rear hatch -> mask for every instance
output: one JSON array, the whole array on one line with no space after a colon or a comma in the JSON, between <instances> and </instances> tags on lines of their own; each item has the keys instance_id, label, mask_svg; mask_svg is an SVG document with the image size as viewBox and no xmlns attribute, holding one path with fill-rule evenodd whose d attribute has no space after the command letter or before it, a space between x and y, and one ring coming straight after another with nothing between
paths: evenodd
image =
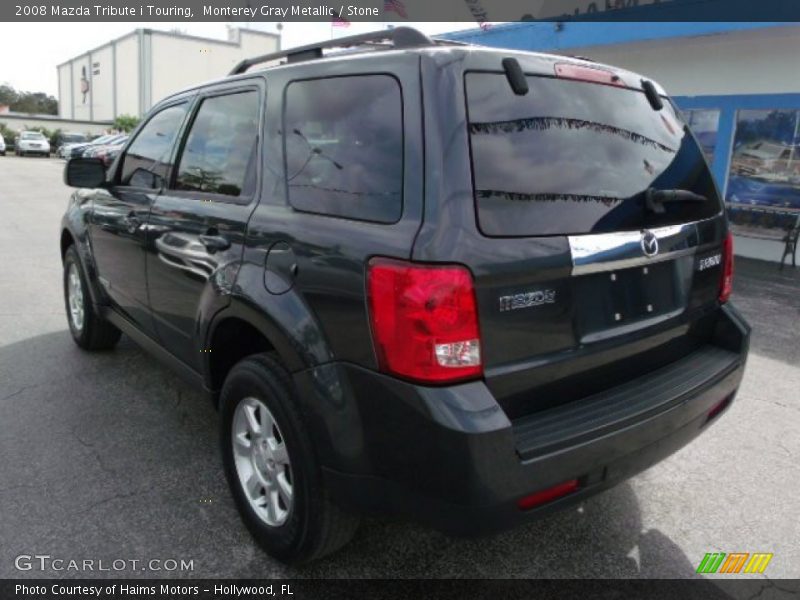
<instances>
[{"instance_id":1,"label":"rear hatch","mask_svg":"<svg viewBox=\"0 0 800 600\"><path fill-rule=\"evenodd\" d=\"M514 249L525 238L538 256L535 260L510 253L503 263L475 278L486 381L512 419L610 389L674 362L710 342L721 273L721 249L726 230L721 201L700 147L670 101L651 93L603 68L555 63L552 76L526 75L528 93L512 90L513 77L503 72L470 71L464 76L477 226L492 254L504 237Z\"/></svg>"}]
</instances>

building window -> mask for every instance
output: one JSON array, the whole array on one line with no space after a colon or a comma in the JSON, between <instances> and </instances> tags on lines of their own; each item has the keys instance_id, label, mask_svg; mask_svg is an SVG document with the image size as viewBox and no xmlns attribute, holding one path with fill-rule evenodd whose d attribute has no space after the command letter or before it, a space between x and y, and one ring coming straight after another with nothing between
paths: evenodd
<instances>
[{"instance_id":1,"label":"building window","mask_svg":"<svg viewBox=\"0 0 800 600\"><path fill-rule=\"evenodd\" d=\"M800 110L742 110L737 113L736 130L727 189L727 198L730 218L738 235L781 238L785 230L794 227L800 217Z\"/></svg>"},{"instance_id":2,"label":"building window","mask_svg":"<svg viewBox=\"0 0 800 600\"><path fill-rule=\"evenodd\" d=\"M203 101L191 126L182 154L174 189L232 196L252 196L255 186L255 163L259 108L258 94L254 91L208 98Z\"/></svg>"},{"instance_id":3,"label":"building window","mask_svg":"<svg viewBox=\"0 0 800 600\"><path fill-rule=\"evenodd\" d=\"M286 172L289 203L296 209L307 212L381 223L393 223L400 219L402 208L403 148L403 126L401 89L396 79L387 75L363 75L309 80L290 83L286 90L284 126L286 154Z\"/></svg>"},{"instance_id":4,"label":"building window","mask_svg":"<svg viewBox=\"0 0 800 600\"><path fill-rule=\"evenodd\" d=\"M720 115L720 110L716 109L692 109L683 111L688 124L698 140L701 146L708 163L713 165L714 155L716 149Z\"/></svg>"}]
</instances>

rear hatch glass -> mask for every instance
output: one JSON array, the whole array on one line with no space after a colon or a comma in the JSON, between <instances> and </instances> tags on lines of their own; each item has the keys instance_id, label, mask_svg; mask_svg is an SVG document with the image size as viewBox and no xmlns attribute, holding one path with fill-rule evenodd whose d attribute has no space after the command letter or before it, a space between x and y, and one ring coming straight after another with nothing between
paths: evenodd
<instances>
[{"instance_id":1,"label":"rear hatch glass","mask_svg":"<svg viewBox=\"0 0 800 600\"><path fill-rule=\"evenodd\" d=\"M722 206L701 149L672 104L665 101L663 110L655 111L642 91L618 86L541 76L528 76L529 93L515 96L503 73L469 72L465 77L476 208L481 233L490 237L565 235L637 230L702 220L719 214ZM706 201L663 203L663 214L645 209L646 190L684 190L705 197Z\"/></svg>"}]
</instances>

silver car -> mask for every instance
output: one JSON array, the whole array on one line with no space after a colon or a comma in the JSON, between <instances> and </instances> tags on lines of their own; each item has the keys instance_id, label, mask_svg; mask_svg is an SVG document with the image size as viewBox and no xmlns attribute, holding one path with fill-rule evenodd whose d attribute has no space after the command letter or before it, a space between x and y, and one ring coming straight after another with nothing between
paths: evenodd
<instances>
[{"instance_id":1,"label":"silver car","mask_svg":"<svg viewBox=\"0 0 800 600\"><path fill-rule=\"evenodd\" d=\"M6 152L6 145L3 137L1 133L0 136L0 156L5 156Z\"/></svg>"},{"instance_id":2,"label":"silver car","mask_svg":"<svg viewBox=\"0 0 800 600\"><path fill-rule=\"evenodd\" d=\"M41 133L37 131L23 131L17 138L15 146L17 156L24 156L28 154L37 154L47 156L50 154L50 144L46 137Z\"/></svg>"}]
</instances>

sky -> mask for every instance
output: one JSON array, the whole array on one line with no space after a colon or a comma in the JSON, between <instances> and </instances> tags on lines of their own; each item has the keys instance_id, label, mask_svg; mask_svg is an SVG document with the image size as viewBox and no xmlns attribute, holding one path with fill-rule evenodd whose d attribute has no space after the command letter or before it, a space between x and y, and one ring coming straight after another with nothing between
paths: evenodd
<instances>
[{"instance_id":1,"label":"sky","mask_svg":"<svg viewBox=\"0 0 800 600\"><path fill-rule=\"evenodd\" d=\"M6 83L21 91L44 92L57 97L57 65L141 27L170 31L176 29L186 34L219 39L227 39L227 27L231 24L224 22L215 23L193 22L167 23L106 22L102 23L0 23L0 38L6 51L0 63L0 84ZM372 31L386 25L382 23L354 22L347 28L332 28L330 21L316 23L282 23L282 47L287 48L337 36L348 35ZM476 23L453 22L415 23L395 23L413 26L428 34L433 34L475 27ZM243 23L237 24L272 32L276 32L277 23L262 22L249 24ZM8 52L9 48L21 50Z\"/></svg>"}]
</instances>

